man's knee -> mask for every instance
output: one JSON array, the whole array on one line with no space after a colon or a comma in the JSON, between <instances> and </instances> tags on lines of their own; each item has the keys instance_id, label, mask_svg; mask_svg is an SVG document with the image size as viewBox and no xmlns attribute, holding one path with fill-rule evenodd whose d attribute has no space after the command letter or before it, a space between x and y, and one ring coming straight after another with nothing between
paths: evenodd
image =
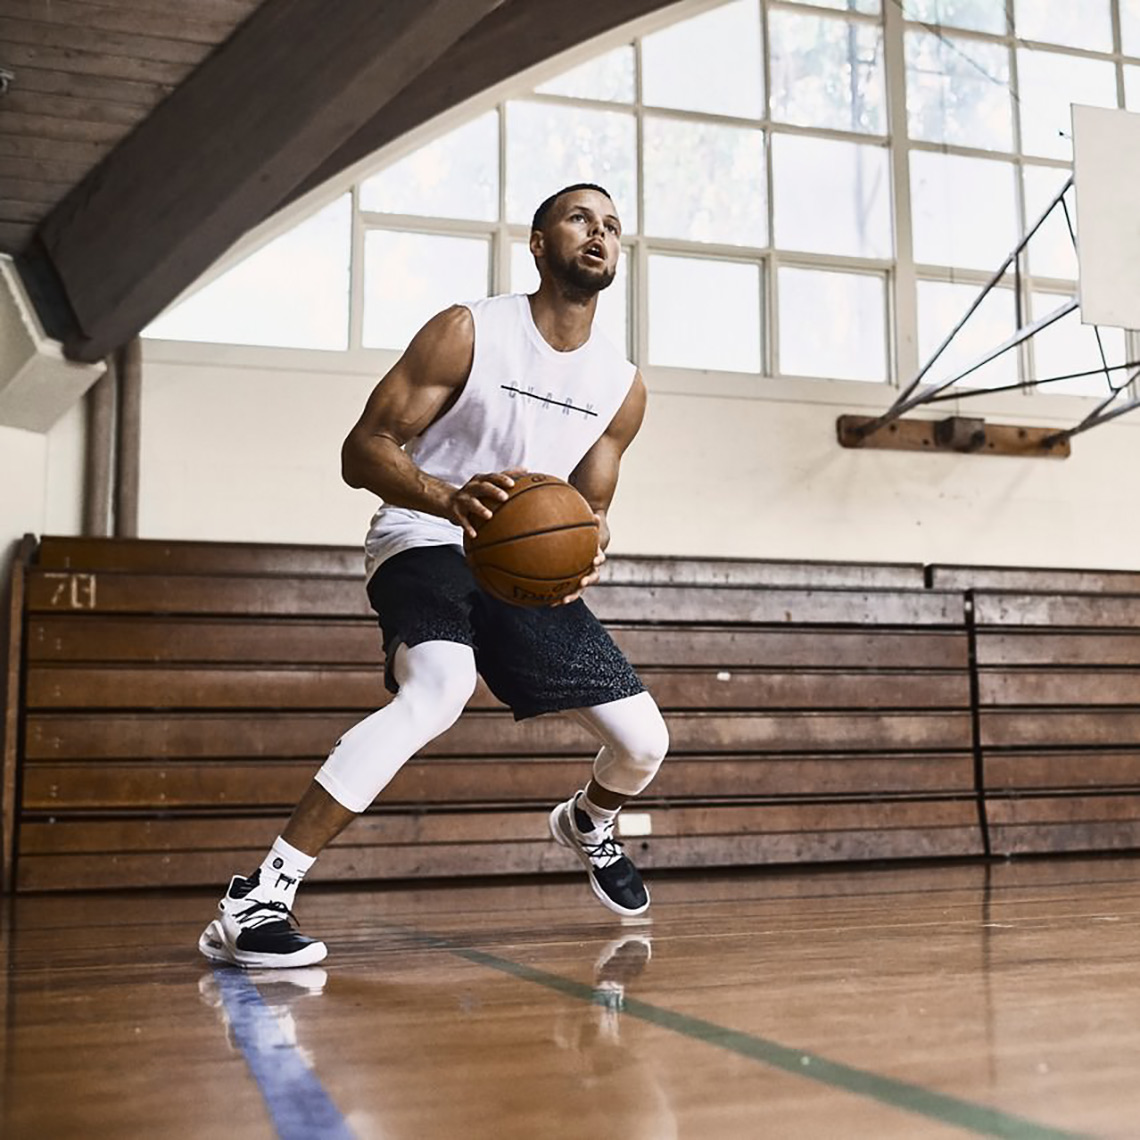
<instances>
[{"instance_id":1,"label":"man's knee","mask_svg":"<svg viewBox=\"0 0 1140 1140\"><path fill-rule=\"evenodd\" d=\"M436 734L451 726L459 717L475 689L477 676L473 652L467 646L445 642L429 642L408 649L402 646L398 653L395 672L400 689L396 700L406 707L419 723L436 725Z\"/></svg>"},{"instance_id":2,"label":"man's knee","mask_svg":"<svg viewBox=\"0 0 1140 1140\"><path fill-rule=\"evenodd\" d=\"M655 777L668 751L669 743L668 727L652 699L643 694L646 698L620 734L612 736L595 761L595 776L604 788L626 795L638 795Z\"/></svg>"}]
</instances>

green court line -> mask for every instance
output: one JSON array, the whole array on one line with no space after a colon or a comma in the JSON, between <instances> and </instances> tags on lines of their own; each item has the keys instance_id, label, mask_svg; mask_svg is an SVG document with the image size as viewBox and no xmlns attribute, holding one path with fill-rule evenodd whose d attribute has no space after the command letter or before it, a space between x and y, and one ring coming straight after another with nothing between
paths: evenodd
<instances>
[{"instance_id":1,"label":"green court line","mask_svg":"<svg viewBox=\"0 0 1140 1140\"><path fill-rule=\"evenodd\" d=\"M821 1084L873 1099L883 1104L969 1131L978 1135L1013 1140L1091 1140L1088 1136L1042 1125L1022 1117L837 1062L757 1036L627 997L622 1008L623 1014ZM441 937L405 929L400 932L476 964L543 987L572 998L595 1004L597 1000L593 987L524 964L449 942Z\"/></svg>"}]
</instances>

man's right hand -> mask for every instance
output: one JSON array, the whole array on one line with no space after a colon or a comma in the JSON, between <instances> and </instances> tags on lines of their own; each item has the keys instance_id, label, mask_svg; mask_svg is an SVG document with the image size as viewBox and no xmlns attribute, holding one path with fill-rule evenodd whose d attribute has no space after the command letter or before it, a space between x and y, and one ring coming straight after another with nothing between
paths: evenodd
<instances>
[{"instance_id":1,"label":"man's right hand","mask_svg":"<svg viewBox=\"0 0 1140 1140\"><path fill-rule=\"evenodd\" d=\"M475 475L461 487L454 490L450 497L447 510L448 519L461 527L468 536L475 538L479 525L492 517L495 509L509 497L508 492L514 485L514 478L525 473L525 469L511 469L507 471Z\"/></svg>"}]
</instances>

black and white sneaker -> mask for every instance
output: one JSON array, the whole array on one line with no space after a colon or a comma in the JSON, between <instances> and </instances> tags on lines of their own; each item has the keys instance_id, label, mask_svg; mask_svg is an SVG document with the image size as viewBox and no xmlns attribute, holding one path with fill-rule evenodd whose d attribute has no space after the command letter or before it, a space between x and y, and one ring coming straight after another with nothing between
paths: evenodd
<instances>
[{"instance_id":1,"label":"black and white sneaker","mask_svg":"<svg viewBox=\"0 0 1140 1140\"><path fill-rule=\"evenodd\" d=\"M592 889L600 901L611 910L623 916L635 916L644 913L650 904L649 894L637 869L614 837L614 822L597 826L577 805L577 794L555 808L549 818L551 833L558 843L571 849L586 867Z\"/></svg>"},{"instance_id":2,"label":"black and white sneaker","mask_svg":"<svg viewBox=\"0 0 1140 1140\"><path fill-rule=\"evenodd\" d=\"M199 938L198 945L200 952L211 961L228 963L249 968L289 968L316 964L327 956L327 946L322 942L302 935L297 929L290 910L284 902L270 898L258 891L260 876L256 870L249 878L235 874L218 906L220 917L210 923Z\"/></svg>"}]
</instances>

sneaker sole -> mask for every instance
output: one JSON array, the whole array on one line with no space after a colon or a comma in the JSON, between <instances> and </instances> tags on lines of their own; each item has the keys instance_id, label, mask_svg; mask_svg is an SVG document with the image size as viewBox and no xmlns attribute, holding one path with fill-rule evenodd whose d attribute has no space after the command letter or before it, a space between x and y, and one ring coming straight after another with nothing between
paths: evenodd
<instances>
[{"instance_id":1,"label":"sneaker sole","mask_svg":"<svg viewBox=\"0 0 1140 1140\"><path fill-rule=\"evenodd\" d=\"M622 916L631 917L641 915L648 909L650 902L649 891L646 887L646 902L638 909L631 909L620 906L607 896L596 880L593 867L588 858L563 830L562 821L566 813L566 804L560 804L549 814L549 824L552 836L558 844L571 850L587 870L591 889L600 902L610 910Z\"/></svg>"},{"instance_id":2,"label":"sneaker sole","mask_svg":"<svg viewBox=\"0 0 1140 1140\"><path fill-rule=\"evenodd\" d=\"M198 939L198 949L208 960L246 968L269 969L286 969L313 965L325 959L328 952L326 944L322 942L315 942L289 955L270 955L232 949L227 945L219 921L213 920Z\"/></svg>"}]
</instances>

